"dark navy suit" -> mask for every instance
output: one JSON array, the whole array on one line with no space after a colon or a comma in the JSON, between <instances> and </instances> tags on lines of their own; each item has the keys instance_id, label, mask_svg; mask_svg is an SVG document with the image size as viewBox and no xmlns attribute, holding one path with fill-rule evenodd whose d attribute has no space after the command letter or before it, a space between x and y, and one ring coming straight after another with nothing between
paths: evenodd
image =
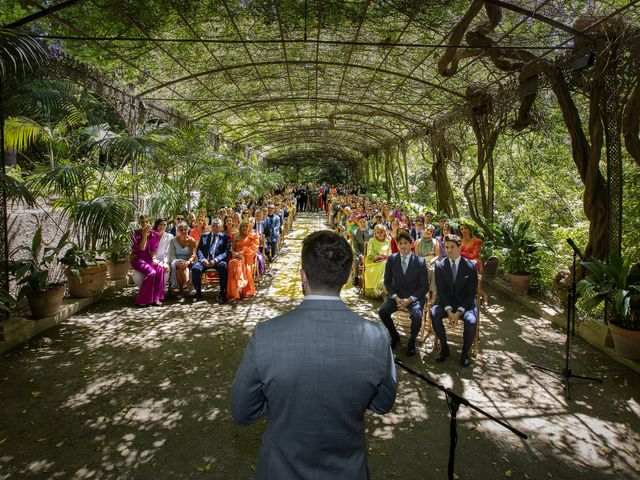
<instances>
[{"instance_id":1,"label":"dark navy suit","mask_svg":"<svg viewBox=\"0 0 640 480\"><path fill-rule=\"evenodd\" d=\"M384 282L388 297L379 310L379 316L391 335L392 343L397 343L400 338L391 316L398 309L394 295L401 298L407 298L414 297L414 301L407 306L411 322L411 334L410 343L414 342L420 330L422 319L422 313L428 287L428 273L424 259L411 253L406 273L403 273L400 253L395 253L388 257L385 267Z\"/></svg>"},{"instance_id":2,"label":"dark navy suit","mask_svg":"<svg viewBox=\"0 0 640 480\"><path fill-rule=\"evenodd\" d=\"M229 236L222 232L215 236L212 232L207 232L201 236L197 250L198 261L194 263L191 269L192 273L192 280L197 296L201 296L201 276L203 271L210 269L215 269L218 274L220 283L220 294L223 298L226 297L227 276L227 260L230 249L230 241ZM202 262L205 260L216 260L215 266L204 266Z\"/></svg>"},{"instance_id":3,"label":"dark navy suit","mask_svg":"<svg viewBox=\"0 0 640 480\"><path fill-rule=\"evenodd\" d=\"M451 307L453 312L462 311L462 318L464 322L463 345L463 354L467 354L475 336L478 312L476 298L478 283L478 275L476 263L460 256L460 260L455 280L453 280L450 259L447 257L436 262L435 267L435 279L437 295L436 301L431 310L433 328L444 350L448 350L445 328L442 321L447 316L446 307Z\"/></svg>"}]
</instances>

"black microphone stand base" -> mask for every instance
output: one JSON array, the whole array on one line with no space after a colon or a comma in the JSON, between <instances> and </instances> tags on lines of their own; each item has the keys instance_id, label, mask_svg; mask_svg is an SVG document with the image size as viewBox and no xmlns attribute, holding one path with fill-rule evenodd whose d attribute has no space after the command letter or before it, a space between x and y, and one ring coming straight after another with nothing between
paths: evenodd
<instances>
[{"instance_id":1,"label":"black microphone stand base","mask_svg":"<svg viewBox=\"0 0 640 480\"><path fill-rule=\"evenodd\" d=\"M532 364L531 367L545 372L549 372L556 375L561 378L562 378L565 384L565 397L569 400L571 399L570 388L571 383L570 382L571 378L575 378L580 379L587 380L599 383L603 383L603 381L598 378L579 375L574 375L571 369L564 369L562 370L554 369L540 365Z\"/></svg>"}]
</instances>

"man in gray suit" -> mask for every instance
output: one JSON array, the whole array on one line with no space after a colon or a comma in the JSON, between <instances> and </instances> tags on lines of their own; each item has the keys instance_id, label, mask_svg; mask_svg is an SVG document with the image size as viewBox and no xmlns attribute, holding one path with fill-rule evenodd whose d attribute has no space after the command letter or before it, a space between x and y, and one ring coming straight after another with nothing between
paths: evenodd
<instances>
[{"instance_id":1,"label":"man in gray suit","mask_svg":"<svg viewBox=\"0 0 640 480\"><path fill-rule=\"evenodd\" d=\"M292 311L257 325L250 339L232 387L232 414L237 423L247 426L263 416L269 416L260 451L256 474L257 480L320 479L364 480L369 478L364 425L364 412L368 408L378 413L386 413L393 407L396 394L396 373L387 332L383 325L369 321L352 312L339 298L340 290L349 278L353 256L351 247L342 237L330 231L319 231L309 235L303 242L301 277L305 297L302 303Z\"/></svg>"}]
</instances>

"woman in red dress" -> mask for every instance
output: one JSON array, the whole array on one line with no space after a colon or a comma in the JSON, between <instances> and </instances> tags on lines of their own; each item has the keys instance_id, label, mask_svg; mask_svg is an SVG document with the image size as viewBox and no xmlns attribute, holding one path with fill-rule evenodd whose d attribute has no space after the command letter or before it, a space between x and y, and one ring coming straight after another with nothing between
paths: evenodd
<instances>
[{"instance_id":1,"label":"woman in red dress","mask_svg":"<svg viewBox=\"0 0 640 480\"><path fill-rule=\"evenodd\" d=\"M471 225L466 223L460 223L459 228L461 240L461 256L475 262L477 266L478 274L481 275L483 270L483 263L480 256L480 252L483 242L480 238L474 237ZM488 296L482 287L482 286L479 280L478 288L478 292L485 306L488 302Z\"/></svg>"}]
</instances>

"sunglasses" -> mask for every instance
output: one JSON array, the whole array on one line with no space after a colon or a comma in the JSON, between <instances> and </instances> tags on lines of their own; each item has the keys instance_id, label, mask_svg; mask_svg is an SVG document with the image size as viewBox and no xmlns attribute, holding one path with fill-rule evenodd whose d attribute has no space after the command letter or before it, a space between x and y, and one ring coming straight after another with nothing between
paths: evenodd
<instances>
[{"instance_id":1,"label":"sunglasses","mask_svg":"<svg viewBox=\"0 0 640 480\"><path fill-rule=\"evenodd\" d=\"M181 221L185 219L182 217L176 217L177 222L178 221Z\"/></svg>"},{"instance_id":2,"label":"sunglasses","mask_svg":"<svg viewBox=\"0 0 640 480\"><path fill-rule=\"evenodd\" d=\"M186 232L189 230L185 228L183 228L178 230L181 232Z\"/></svg>"}]
</instances>

